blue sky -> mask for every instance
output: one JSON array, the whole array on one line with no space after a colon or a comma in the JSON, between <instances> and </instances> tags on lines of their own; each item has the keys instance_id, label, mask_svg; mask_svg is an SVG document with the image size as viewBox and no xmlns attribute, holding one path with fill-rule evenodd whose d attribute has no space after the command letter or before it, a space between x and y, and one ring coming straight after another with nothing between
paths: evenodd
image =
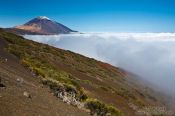
<instances>
[{"instance_id":1,"label":"blue sky","mask_svg":"<svg viewBox=\"0 0 175 116\"><path fill-rule=\"evenodd\" d=\"M31 19L38 16L46 16L59 22L75 30L86 32L175 32L175 0L0 0L0 7L1 10L0 15L0 27L11 27L17 25L22 24Z\"/></svg>"}]
</instances>

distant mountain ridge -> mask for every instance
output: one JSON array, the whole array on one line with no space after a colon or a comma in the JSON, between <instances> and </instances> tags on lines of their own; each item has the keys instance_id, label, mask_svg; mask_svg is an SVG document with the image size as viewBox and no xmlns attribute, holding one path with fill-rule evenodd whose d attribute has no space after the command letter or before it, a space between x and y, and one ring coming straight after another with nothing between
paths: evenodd
<instances>
[{"instance_id":1,"label":"distant mountain ridge","mask_svg":"<svg viewBox=\"0 0 175 116\"><path fill-rule=\"evenodd\" d=\"M40 16L38 17L37 17L33 19L22 25L16 26L12 28L8 28L5 30L18 34L23 35L27 34L32 35L50 35L63 34L67 34L73 32L77 32L67 27L62 24L52 20L49 18L45 16Z\"/></svg>"}]
</instances>

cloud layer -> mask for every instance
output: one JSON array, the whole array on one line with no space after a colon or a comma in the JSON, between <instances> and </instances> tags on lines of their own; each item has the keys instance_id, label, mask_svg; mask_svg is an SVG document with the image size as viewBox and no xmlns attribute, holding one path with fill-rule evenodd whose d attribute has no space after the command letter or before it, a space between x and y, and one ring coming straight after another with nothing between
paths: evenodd
<instances>
[{"instance_id":1,"label":"cloud layer","mask_svg":"<svg viewBox=\"0 0 175 116\"><path fill-rule=\"evenodd\" d=\"M174 91L175 85L175 33L88 33L86 34L75 34L65 35L43 36L32 36L26 35L25 37L29 39L43 43L46 43L51 45L57 47L69 50L91 57L104 61L132 72L142 77L153 84L160 87L163 91L170 91L171 95L175 95L175 89Z\"/></svg>"}]
</instances>

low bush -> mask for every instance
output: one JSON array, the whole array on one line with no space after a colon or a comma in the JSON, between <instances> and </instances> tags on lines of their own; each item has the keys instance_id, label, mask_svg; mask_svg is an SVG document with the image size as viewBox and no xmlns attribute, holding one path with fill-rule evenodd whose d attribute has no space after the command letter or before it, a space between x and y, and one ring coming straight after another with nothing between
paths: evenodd
<instances>
[{"instance_id":1,"label":"low bush","mask_svg":"<svg viewBox=\"0 0 175 116\"><path fill-rule=\"evenodd\" d=\"M88 98L86 94L84 92L82 88L80 89L78 89L73 86L69 84L63 83L61 83L55 80L51 79L42 79L42 83L45 85L49 86L49 88L54 92L52 93L57 93L58 91L62 92L73 93L75 94L75 98L79 101L83 102L84 101Z\"/></svg>"},{"instance_id":2,"label":"low bush","mask_svg":"<svg viewBox=\"0 0 175 116\"><path fill-rule=\"evenodd\" d=\"M100 86L101 89L105 91L109 91L109 88L108 88L104 86Z\"/></svg>"},{"instance_id":3,"label":"low bush","mask_svg":"<svg viewBox=\"0 0 175 116\"><path fill-rule=\"evenodd\" d=\"M96 99L87 99L86 102L85 107L90 110L91 115L106 116L106 115L113 116L123 116L123 113L119 110L116 108L110 105L107 105L101 102Z\"/></svg>"}]
</instances>

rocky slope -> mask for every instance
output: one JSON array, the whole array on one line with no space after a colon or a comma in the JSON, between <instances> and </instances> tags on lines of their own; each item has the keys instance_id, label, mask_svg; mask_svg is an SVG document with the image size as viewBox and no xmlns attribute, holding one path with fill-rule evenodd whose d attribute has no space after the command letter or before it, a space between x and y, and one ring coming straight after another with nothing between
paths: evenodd
<instances>
[{"instance_id":1,"label":"rocky slope","mask_svg":"<svg viewBox=\"0 0 175 116\"><path fill-rule=\"evenodd\" d=\"M5 29L7 30L14 33L22 35L26 34L30 35L30 34L34 35L32 34L41 35L45 35L62 34L67 34L73 32L77 32L72 30L71 29L59 23L48 18L44 16L39 16L41 17L37 17L24 24L25 25L15 26L16 27Z\"/></svg>"},{"instance_id":2,"label":"rocky slope","mask_svg":"<svg viewBox=\"0 0 175 116\"><path fill-rule=\"evenodd\" d=\"M104 116L108 115L117 116L133 116L140 111L144 111L144 107L155 106L160 107L165 105L159 93L156 92L145 86L142 82L137 80L134 76L125 71L102 62L94 60L72 52L52 47L51 46L27 40L20 36L0 30L0 79L0 115L5 116L9 114L21 116L26 115L50 115L57 116L72 115L76 116L81 115L95 115ZM155 115L161 115L160 113ZM151 112L149 112L152 116Z\"/></svg>"}]
</instances>

